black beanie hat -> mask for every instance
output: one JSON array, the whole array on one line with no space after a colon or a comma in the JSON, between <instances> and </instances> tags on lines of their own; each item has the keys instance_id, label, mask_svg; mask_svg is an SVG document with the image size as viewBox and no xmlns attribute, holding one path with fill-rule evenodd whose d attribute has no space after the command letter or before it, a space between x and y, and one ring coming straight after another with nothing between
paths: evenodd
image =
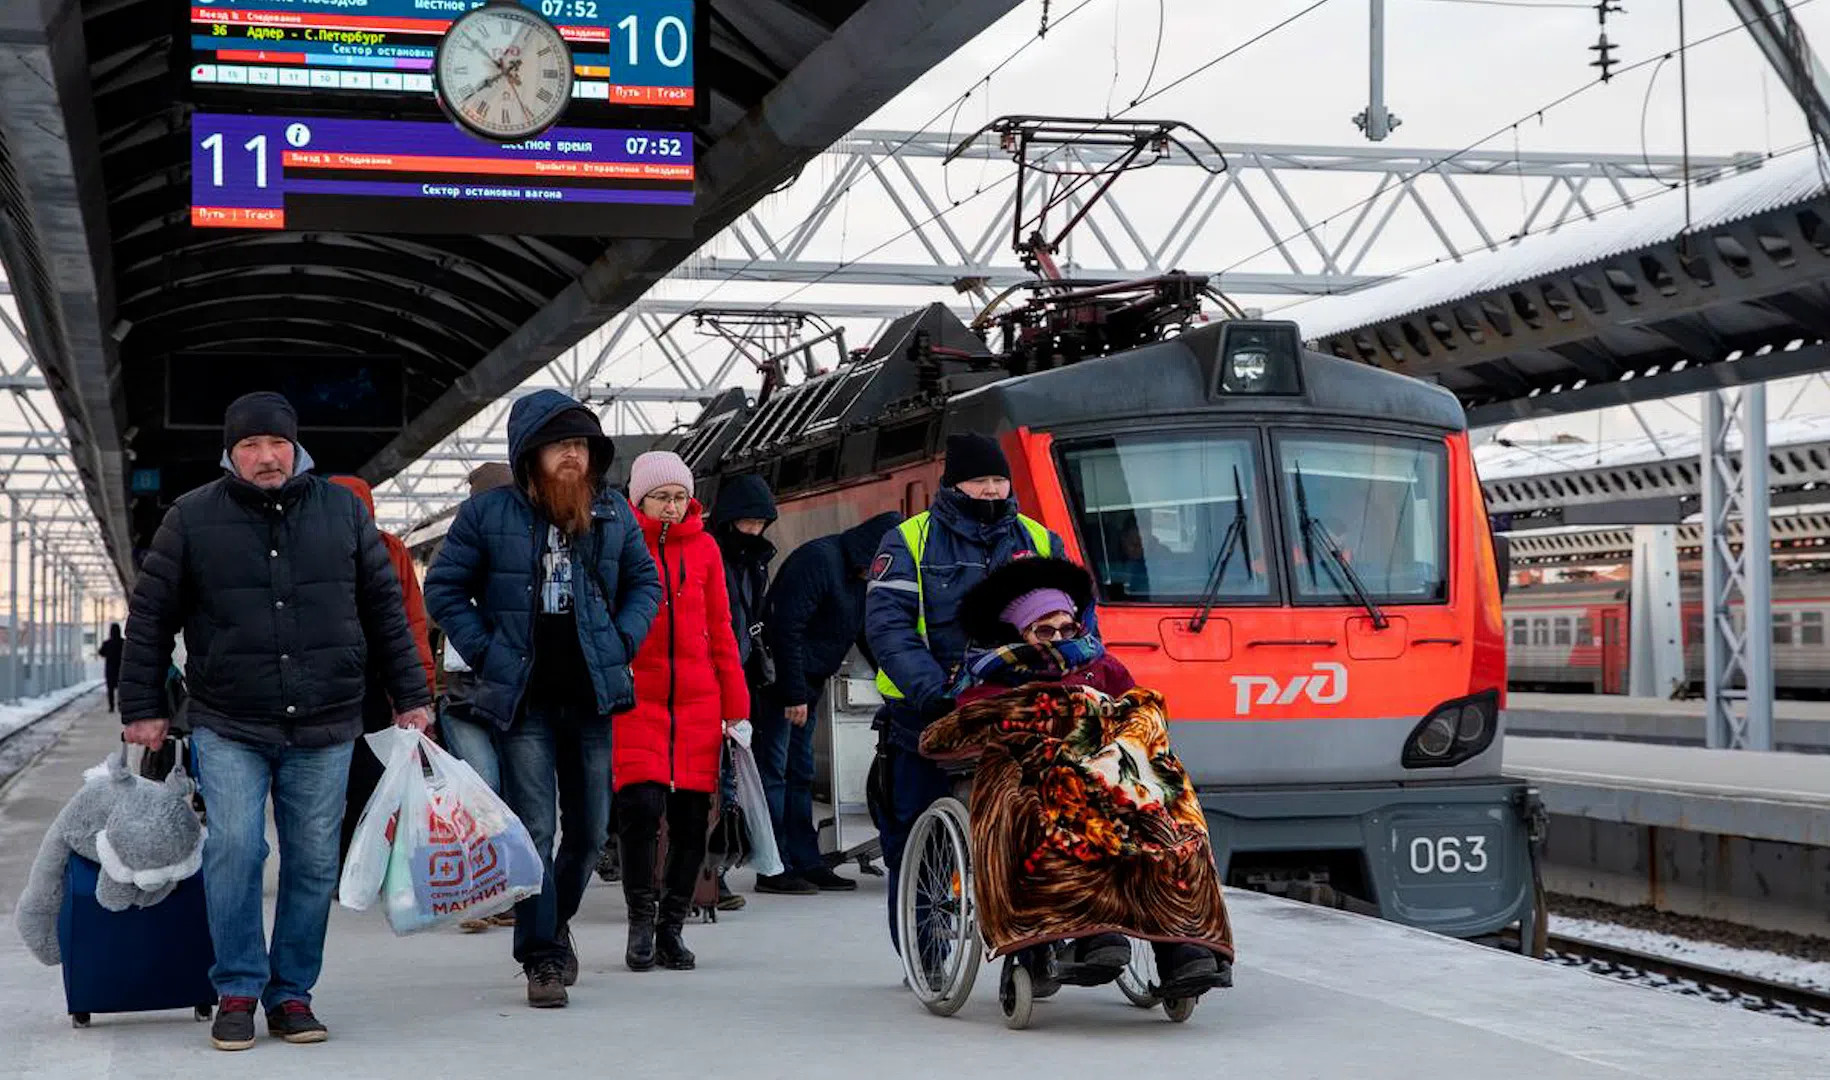
<instances>
[{"instance_id":1,"label":"black beanie hat","mask_svg":"<svg viewBox=\"0 0 1830 1080\"><path fill-rule=\"evenodd\" d=\"M239 397L228 406L225 412L223 431L224 449L229 450L242 440L250 437L268 435L282 437L296 445L298 441L298 422L295 409L286 397L276 392L254 392Z\"/></svg>"},{"instance_id":2,"label":"black beanie hat","mask_svg":"<svg viewBox=\"0 0 1830 1080\"><path fill-rule=\"evenodd\" d=\"M529 454L543 446L573 438L584 438L596 443L608 443L598 417L586 407L578 406L563 409L529 435L522 449L522 455ZM594 445L594 450L602 450Z\"/></svg>"},{"instance_id":3,"label":"black beanie hat","mask_svg":"<svg viewBox=\"0 0 1830 1080\"><path fill-rule=\"evenodd\" d=\"M976 433L948 435L944 471L941 481L943 486L953 487L962 482L989 476L1011 478L1011 471L1008 461L997 441L990 436Z\"/></svg>"}]
</instances>

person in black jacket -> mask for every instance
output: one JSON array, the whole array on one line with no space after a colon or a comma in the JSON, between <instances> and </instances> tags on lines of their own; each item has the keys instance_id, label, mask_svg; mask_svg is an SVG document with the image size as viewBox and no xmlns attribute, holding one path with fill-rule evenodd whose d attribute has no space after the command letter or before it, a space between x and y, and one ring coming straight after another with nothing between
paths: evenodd
<instances>
[{"instance_id":1,"label":"person in black jacket","mask_svg":"<svg viewBox=\"0 0 1830 1080\"><path fill-rule=\"evenodd\" d=\"M104 674L109 712L115 711L117 706L117 692L120 679L123 645L122 629L119 623L111 623L108 638L99 646L98 655L104 662Z\"/></svg>"},{"instance_id":2,"label":"person in black jacket","mask_svg":"<svg viewBox=\"0 0 1830 1080\"><path fill-rule=\"evenodd\" d=\"M224 421L224 476L177 499L157 531L130 601L120 698L125 740L157 750L170 728L164 688L177 632L185 634L189 723L199 785L210 810L202 867L216 962L210 974L221 1001L210 1037L218 1049L239 1050L253 1046L256 1004L265 1003L269 1033L292 1043L321 1042L328 1034L311 1010L311 992L320 972L327 919L339 876L338 838L353 742L361 732L368 653L373 649L383 661L396 725L422 730L430 723L430 692L403 606L402 590L372 518L354 494L307 473L312 461L297 442L297 415L283 395L256 392L230 404ZM272 948L264 941L262 887L268 793L272 794L281 866Z\"/></svg>"},{"instance_id":3,"label":"person in black jacket","mask_svg":"<svg viewBox=\"0 0 1830 1080\"><path fill-rule=\"evenodd\" d=\"M857 883L830 870L820 852L812 805L816 709L826 682L838 672L853 645L860 644L864 623L867 572L883 536L901 521L900 515L888 511L843 532L808 542L787 556L768 594L763 617L763 640L775 662L775 679L756 715L753 744L785 870L781 876L758 876L757 891L788 894L855 889Z\"/></svg>"},{"instance_id":4,"label":"person in black jacket","mask_svg":"<svg viewBox=\"0 0 1830 1080\"><path fill-rule=\"evenodd\" d=\"M757 722L763 692L773 677L764 649L757 644L754 631L762 615L770 565L776 555L776 546L763 535L778 515L772 494L762 477L748 474L727 479L720 487L708 520L722 556L734 632L752 703L752 724ZM722 804L727 807L736 805L734 773L727 755L720 777ZM720 874L718 908L729 912L746 906L744 898L732 892Z\"/></svg>"}]
</instances>

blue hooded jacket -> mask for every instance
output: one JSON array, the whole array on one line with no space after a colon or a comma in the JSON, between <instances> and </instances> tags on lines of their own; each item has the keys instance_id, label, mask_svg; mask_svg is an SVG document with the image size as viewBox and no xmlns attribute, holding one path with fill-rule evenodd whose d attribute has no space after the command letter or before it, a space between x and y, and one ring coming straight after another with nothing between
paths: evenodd
<instances>
[{"instance_id":1,"label":"blue hooded jacket","mask_svg":"<svg viewBox=\"0 0 1830 1080\"><path fill-rule=\"evenodd\" d=\"M508 425L510 455L517 483L478 494L462 505L424 582L427 611L475 674L475 688L469 701L476 713L504 731L514 724L533 664L533 639L547 523L526 495L531 437L559 414L585 407L561 392L549 388L519 399L511 409ZM600 714L607 716L634 706L634 688L629 666L656 615L660 599L659 577L628 502L605 488L592 506L592 530L573 545L573 611ZM601 478L614 452L608 438L592 439L592 474Z\"/></svg>"}]
</instances>

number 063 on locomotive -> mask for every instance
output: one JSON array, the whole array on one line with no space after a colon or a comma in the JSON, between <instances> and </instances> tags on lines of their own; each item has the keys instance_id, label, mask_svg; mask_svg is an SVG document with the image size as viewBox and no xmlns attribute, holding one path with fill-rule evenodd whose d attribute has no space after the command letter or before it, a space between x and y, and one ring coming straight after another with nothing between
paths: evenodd
<instances>
[{"instance_id":1,"label":"number 063 on locomotive","mask_svg":"<svg viewBox=\"0 0 1830 1080\"><path fill-rule=\"evenodd\" d=\"M1529 947L1542 910L1533 851L1542 813L1526 785L1503 778L1497 727L1507 679L1501 605L1506 560L1490 532L1460 403L1449 391L1409 377L1304 349L1295 323L1231 320L1090 359L1001 357L939 305L897 321L882 340L819 375L749 405L739 392L711 403L680 451L701 470L721 475L760 471L778 493L782 551L885 510L921 511L938 485L945 435L959 430L996 433L1010 458L1019 506L1058 533L1096 579L1105 642L1143 684L1166 693L1176 750L1199 789L1224 881L1358 910L1459 937L1480 937L1518 923ZM928 572L928 588L947 589L945 573Z\"/></svg>"}]
</instances>

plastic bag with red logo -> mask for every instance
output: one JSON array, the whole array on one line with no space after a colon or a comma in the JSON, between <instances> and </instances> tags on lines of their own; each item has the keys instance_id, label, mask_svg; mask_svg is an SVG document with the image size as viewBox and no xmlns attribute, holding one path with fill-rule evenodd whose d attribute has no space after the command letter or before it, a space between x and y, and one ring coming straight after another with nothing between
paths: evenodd
<instances>
[{"instance_id":1,"label":"plastic bag with red logo","mask_svg":"<svg viewBox=\"0 0 1830 1080\"><path fill-rule=\"evenodd\" d=\"M376 799L393 801L395 812L386 819L387 858L379 887L392 930L402 935L501 912L541 890L543 870L539 854L521 822L469 766L418 733L400 730L367 736L379 754L383 752L389 768L364 814L345 869L343 903L367 908L376 892L363 890L372 878L372 863L358 867L355 861L371 817L379 818ZM361 852L372 861L372 844Z\"/></svg>"}]
</instances>

